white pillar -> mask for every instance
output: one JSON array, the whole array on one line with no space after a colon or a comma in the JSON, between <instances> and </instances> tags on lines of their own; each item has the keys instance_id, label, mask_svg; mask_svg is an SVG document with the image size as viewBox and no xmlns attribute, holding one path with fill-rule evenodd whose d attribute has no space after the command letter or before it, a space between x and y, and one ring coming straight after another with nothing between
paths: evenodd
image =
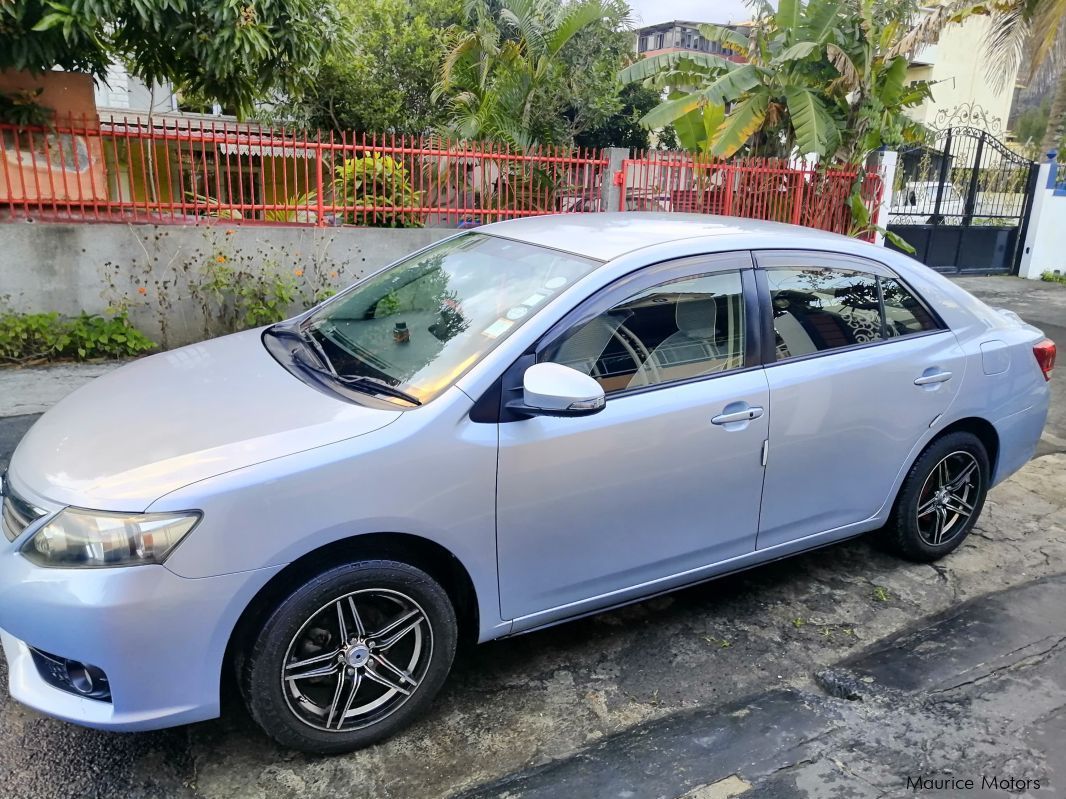
<instances>
[{"instance_id":1,"label":"white pillar","mask_svg":"<svg viewBox=\"0 0 1066 799\"><path fill-rule=\"evenodd\" d=\"M1066 243L1063 228L1066 224L1066 196L1056 196L1055 189L1057 165L1054 161L1040 164L1035 192L1029 218L1028 226L1018 273L1021 278L1038 279L1044 271L1052 271L1066 267L1066 256L1062 248Z\"/></svg>"},{"instance_id":2,"label":"white pillar","mask_svg":"<svg viewBox=\"0 0 1066 799\"><path fill-rule=\"evenodd\" d=\"M898 161L898 155L897 151L881 150L870 154L867 160L867 170L880 172L883 184L883 189L881 202L874 210L871 221L880 228L887 228L892 202L895 177ZM884 246L884 235L880 232L875 232L874 243L880 246Z\"/></svg>"}]
</instances>

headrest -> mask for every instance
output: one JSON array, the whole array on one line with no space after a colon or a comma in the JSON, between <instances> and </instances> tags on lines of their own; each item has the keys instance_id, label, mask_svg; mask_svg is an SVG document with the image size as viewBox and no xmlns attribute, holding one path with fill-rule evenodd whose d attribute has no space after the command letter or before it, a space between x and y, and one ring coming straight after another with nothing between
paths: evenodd
<instances>
[{"instance_id":1,"label":"headrest","mask_svg":"<svg viewBox=\"0 0 1066 799\"><path fill-rule=\"evenodd\" d=\"M680 299L676 305L675 318L678 329L690 337L702 339L714 339L717 335L716 317L717 313L717 304L713 294L694 299Z\"/></svg>"}]
</instances>

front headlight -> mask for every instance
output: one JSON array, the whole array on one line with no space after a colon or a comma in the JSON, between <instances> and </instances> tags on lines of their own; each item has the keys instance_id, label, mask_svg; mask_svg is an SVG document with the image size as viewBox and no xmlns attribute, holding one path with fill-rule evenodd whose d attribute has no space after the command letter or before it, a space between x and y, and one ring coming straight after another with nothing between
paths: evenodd
<instances>
[{"instance_id":1,"label":"front headlight","mask_svg":"<svg viewBox=\"0 0 1066 799\"><path fill-rule=\"evenodd\" d=\"M131 514L102 512L68 508L62 511L37 532L23 547L22 554L37 565L48 567L78 567L97 568L161 563L169 553L200 520L199 513L174 514L170 513Z\"/></svg>"}]
</instances>

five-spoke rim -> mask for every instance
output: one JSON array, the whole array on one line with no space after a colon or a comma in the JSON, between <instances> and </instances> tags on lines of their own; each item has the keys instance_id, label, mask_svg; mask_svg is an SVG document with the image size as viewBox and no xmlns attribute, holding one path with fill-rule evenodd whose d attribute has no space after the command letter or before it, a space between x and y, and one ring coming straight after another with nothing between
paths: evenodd
<instances>
[{"instance_id":1,"label":"five-spoke rim","mask_svg":"<svg viewBox=\"0 0 1066 799\"><path fill-rule=\"evenodd\" d=\"M346 594L322 606L307 619L291 640L283 661L281 678L283 694L290 709L302 722L317 729L332 732L346 732L379 722L399 709L415 692L424 678L432 657L433 631L425 610L409 596L389 589L366 589Z\"/></svg>"},{"instance_id":2,"label":"five-spoke rim","mask_svg":"<svg viewBox=\"0 0 1066 799\"><path fill-rule=\"evenodd\" d=\"M978 461L971 453L961 450L950 453L939 461L928 476L918 496L916 515L918 532L923 541L932 546L941 546L951 541L960 534L974 514L980 493L982 477Z\"/></svg>"}]
</instances>

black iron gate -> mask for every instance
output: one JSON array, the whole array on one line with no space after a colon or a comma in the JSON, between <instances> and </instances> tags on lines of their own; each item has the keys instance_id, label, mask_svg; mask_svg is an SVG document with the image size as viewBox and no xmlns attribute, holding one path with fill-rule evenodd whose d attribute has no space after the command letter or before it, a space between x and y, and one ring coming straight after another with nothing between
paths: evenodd
<instances>
[{"instance_id":1,"label":"black iron gate","mask_svg":"<svg viewBox=\"0 0 1066 799\"><path fill-rule=\"evenodd\" d=\"M1017 270L1036 181L1037 165L1011 150L988 132L973 127L955 127L937 133L931 144L904 150L899 153L887 228L900 236L916 249L915 257L935 269L952 272L1012 272Z\"/></svg>"}]
</instances>

